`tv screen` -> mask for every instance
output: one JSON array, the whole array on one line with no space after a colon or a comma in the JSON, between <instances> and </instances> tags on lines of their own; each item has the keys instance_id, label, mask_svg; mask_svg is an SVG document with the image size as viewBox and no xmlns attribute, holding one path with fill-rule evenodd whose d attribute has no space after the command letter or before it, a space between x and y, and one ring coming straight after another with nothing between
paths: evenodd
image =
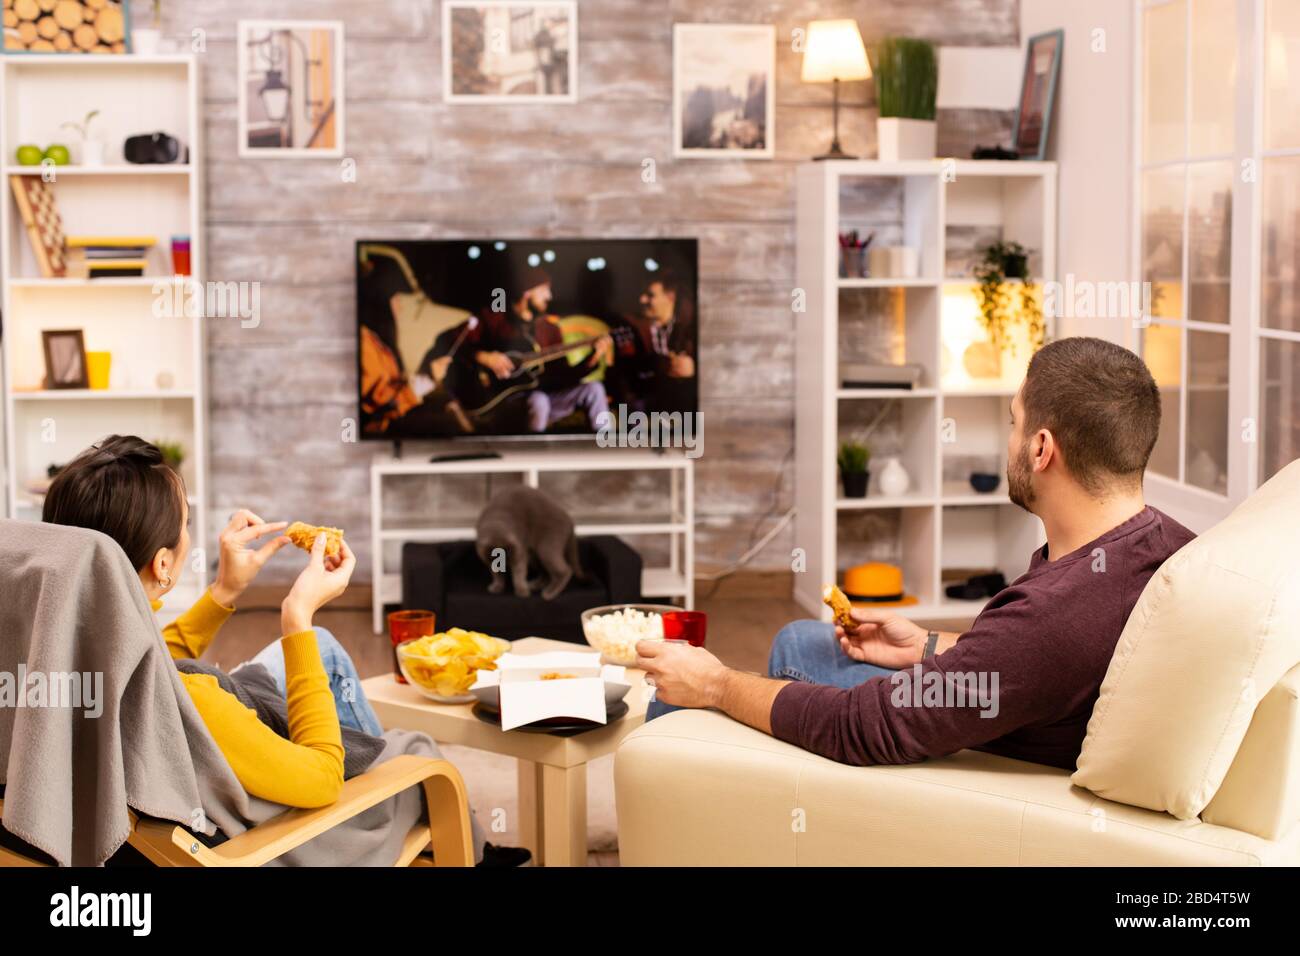
<instances>
[{"instance_id":1,"label":"tv screen","mask_svg":"<svg viewBox=\"0 0 1300 956\"><path fill-rule=\"evenodd\" d=\"M693 239L516 240L490 239L360 241L356 244L360 429L365 439L380 440L594 435L600 426L635 412L692 415L698 408L697 242Z\"/></svg>"}]
</instances>

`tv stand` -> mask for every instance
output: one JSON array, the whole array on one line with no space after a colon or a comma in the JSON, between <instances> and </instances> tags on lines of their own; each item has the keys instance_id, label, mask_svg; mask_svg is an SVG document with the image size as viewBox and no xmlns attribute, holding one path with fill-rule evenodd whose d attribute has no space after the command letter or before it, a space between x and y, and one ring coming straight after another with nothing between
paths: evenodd
<instances>
[{"instance_id":1,"label":"tv stand","mask_svg":"<svg viewBox=\"0 0 1300 956\"><path fill-rule=\"evenodd\" d=\"M624 535L666 535L670 541L668 566L644 568L641 592L647 598L671 598L692 610L694 602L694 461L680 450L587 448L573 449L554 447L548 449L440 455L429 461L424 455L375 455L371 464L372 628L377 635L385 630L384 605L402 603L400 571L386 569L400 565L386 559L385 546L397 548L406 541L473 540L475 516L440 520L435 514L418 527L385 523L385 481L390 478L422 476L432 480L450 476L521 475L526 485L537 488L544 473L625 472L669 472L669 488L663 508L649 514L639 505L618 516L592 513L574 515L578 536L603 534ZM439 622L438 627L455 626L456 621Z\"/></svg>"}]
</instances>

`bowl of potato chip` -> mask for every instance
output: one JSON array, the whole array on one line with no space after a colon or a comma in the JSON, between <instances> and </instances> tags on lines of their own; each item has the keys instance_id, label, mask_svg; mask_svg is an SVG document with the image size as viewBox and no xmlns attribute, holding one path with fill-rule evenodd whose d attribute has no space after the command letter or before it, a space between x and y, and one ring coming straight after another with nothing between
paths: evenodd
<instances>
[{"instance_id":1,"label":"bowl of potato chip","mask_svg":"<svg viewBox=\"0 0 1300 956\"><path fill-rule=\"evenodd\" d=\"M447 631L402 642L396 649L400 669L408 682L425 696L439 703L467 703L477 699L468 690L475 683L479 670L497 670L495 660L510 649L510 642L481 633L452 628Z\"/></svg>"}]
</instances>

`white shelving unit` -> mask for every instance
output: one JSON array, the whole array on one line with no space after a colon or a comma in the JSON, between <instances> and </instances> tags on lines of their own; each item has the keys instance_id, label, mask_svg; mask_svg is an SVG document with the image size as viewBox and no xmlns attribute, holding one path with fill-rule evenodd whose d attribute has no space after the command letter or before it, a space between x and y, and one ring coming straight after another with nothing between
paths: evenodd
<instances>
[{"instance_id":1,"label":"white shelving unit","mask_svg":"<svg viewBox=\"0 0 1300 956\"><path fill-rule=\"evenodd\" d=\"M207 459L204 324L200 315L155 316L158 283L174 296L169 239L174 235L190 236L192 278L203 278L202 154L198 64L194 56L0 56L0 160L4 175L0 205L0 260L3 269L4 507L9 516L39 519L41 502L27 487L53 464L63 464L100 437L116 432L183 443L187 454L182 470L190 497L192 547L203 560L191 562L181 586L168 595L167 609L186 608L207 584ZM107 146L104 166L55 166L53 188L66 235L151 235L157 239L144 277L112 279L71 279L42 277L12 195L10 175L41 175L41 168L12 165L19 144L69 143L70 134L61 123L80 120L93 108L100 111L91 129ZM113 353L109 389L45 390L41 330L82 329L87 350ZM189 164L146 166L126 164L120 151L126 136L162 130L174 135L190 148ZM171 376L170 388L159 385L163 371Z\"/></svg>"},{"instance_id":2,"label":"white shelving unit","mask_svg":"<svg viewBox=\"0 0 1300 956\"><path fill-rule=\"evenodd\" d=\"M372 604L373 630L378 635L384 628L383 605L402 602L401 573L386 570L385 546L410 541L437 541L472 540L476 536L473 522L456 524L431 522L421 526L390 527L384 524L386 479L414 476L427 477L517 475L530 487L538 487L544 473L585 473L619 471L668 472L668 497L663 514L611 519L577 517L574 527L578 536L603 535L663 535L669 538L669 565L643 569L641 593L647 597L676 598L689 610L694 606L694 460L677 451L590 449L569 451L554 449L545 451L504 451L501 458L432 462L424 455L398 458L390 454L377 455L371 463L372 579L374 583Z\"/></svg>"},{"instance_id":3,"label":"white shelving unit","mask_svg":"<svg viewBox=\"0 0 1300 956\"><path fill-rule=\"evenodd\" d=\"M966 347L985 338L977 322L969 266L961 255L994 240L1018 241L1031 251L1030 268L1036 281L1056 279L1056 167L1053 162L935 161L823 161L802 165L797 176L797 281L806 294L807 311L798 316L795 543L807 553L807 571L795 575L794 597L809 613L830 619L821 599L822 584L841 579L852 559L846 552L866 544L903 569L905 590L918 601L896 609L914 618L966 617L976 614L985 602L947 600L945 571L999 570L1010 580L1025 570L1030 552L1043 541L1040 521L1009 502L1004 479L992 493L980 494L952 473L968 460L987 460L985 468L1005 474L1010 403L1030 354L1023 341L997 377L974 377L962 364ZM920 364L923 378L913 390L843 388L840 372L841 349L858 345L847 317L859 316L872 295L884 322L894 324L872 360ZM855 437L855 424L884 401L899 403L885 415L897 422L895 446L881 450L872 438L872 484L865 499L844 498L835 462L839 442ZM921 270L915 278L842 278L838 234L853 229L876 232L876 245L906 245L918 249ZM883 497L876 486L883 455L895 453L912 479L907 494ZM844 526L874 510L886 512L897 531L889 540L865 542Z\"/></svg>"}]
</instances>

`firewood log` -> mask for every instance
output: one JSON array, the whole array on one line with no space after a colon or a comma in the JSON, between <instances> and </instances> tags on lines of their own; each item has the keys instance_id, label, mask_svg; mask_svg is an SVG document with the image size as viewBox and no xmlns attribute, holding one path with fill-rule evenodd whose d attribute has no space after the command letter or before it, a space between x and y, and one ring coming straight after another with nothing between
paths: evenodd
<instances>
[{"instance_id":1,"label":"firewood log","mask_svg":"<svg viewBox=\"0 0 1300 956\"><path fill-rule=\"evenodd\" d=\"M102 43L109 45L123 40L125 35L123 14L120 8L112 6L105 6L97 15L94 25L99 38Z\"/></svg>"},{"instance_id":2,"label":"firewood log","mask_svg":"<svg viewBox=\"0 0 1300 956\"><path fill-rule=\"evenodd\" d=\"M58 26L64 29L72 29L83 22L80 4L73 0L58 0L53 10L53 16Z\"/></svg>"}]
</instances>

